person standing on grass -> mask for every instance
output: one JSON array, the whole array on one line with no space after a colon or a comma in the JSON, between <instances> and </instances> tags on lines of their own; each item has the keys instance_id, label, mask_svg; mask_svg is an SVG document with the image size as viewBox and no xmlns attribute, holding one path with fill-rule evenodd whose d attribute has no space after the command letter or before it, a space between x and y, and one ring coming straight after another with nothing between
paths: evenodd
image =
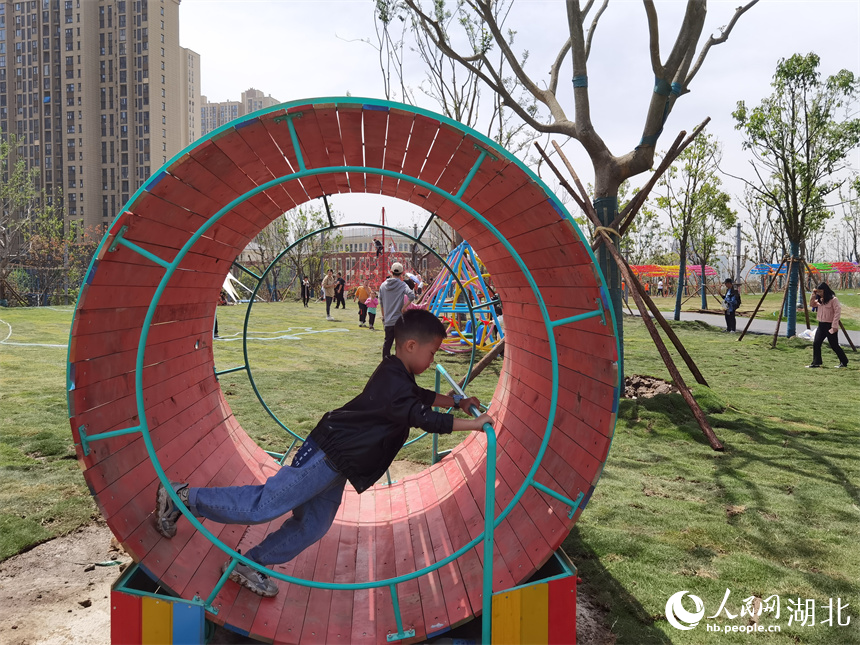
<instances>
[{"instance_id":1,"label":"person standing on grass","mask_svg":"<svg viewBox=\"0 0 860 645\"><path fill-rule=\"evenodd\" d=\"M304 277L301 284L301 297L305 308L309 307L309 302L311 295L311 289L308 277Z\"/></svg>"},{"instance_id":2,"label":"person standing on grass","mask_svg":"<svg viewBox=\"0 0 860 645\"><path fill-rule=\"evenodd\" d=\"M335 309L342 307L345 311L345 300L344 296L345 290L345 281L340 272L338 272L334 290L335 300Z\"/></svg>"},{"instance_id":3,"label":"person standing on grass","mask_svg":"<svg viewBox=\"0 0 860 645\"><path fill-rule=\"evenodd\" d=\"M835 294L826 282L822 282L813 292L810 302L810 307L817 307L817 316L818 324L813 343L813 359L808 368L818 368L822 366L821 346L826 338L840 362L836 368L848 368L848 358L838 341L839 324L841 315L841 305Z\"/></svg>"},{"instance_id":4,"label":"person standing on grass","mask_svg":"<svg viewBox=\"0 0 860 645\"><path fill-rule=\"evenodd\" d=\"M394 339L394 326L401 317L404 304L404 295L410 300L414 300L414 293L403 281L403 267L401 263L397 262L391 264L390 275L380 287L379 292L379 304L382 310L383 324L385 335L382 351L383 358L389 356Z\"/></svg>"},{"instance_id":5,"label":"person standing on grass","mask_svg":"<svg viewBox=\"0 0 860 645\"><path fill-rule=\"evenodd\" d=\"M369 328L372 331L376 331L374 326L377 312L378 303L379 303L376 291L371 290L371 294L365 302L367 307Z\"/></svg>"},{"instance_id":6,"label":"person standing on grass","mask_svg":"<svg viewBox=\"0 0 860 645\"><path fill-rule=\"evenodd\" d=\"M366 320L368 308L365 301L370 297L370 291L360 282L355 291L353 298L356 303L357 301L359 312L359 327L366 327Z\"/></svg>"},{"instance_id":7,"label":"person standing on grass","mask_svg":"<svg viewBox=\"0 0 860 645\"><path fill-rule=\"evenodd\" d=\"M739 291L734 286L732 278L726 278L724 284L726 288L726 292L724 296L724 313L727 326L725 332L736 332L736 311L741 304L741 299Z\"/></svg>"},{"instance_id":8,"label":"person standing on grass","mask_svg":"<svg viewBox=\"0 0 860 645\"><path fill-rule=\"evenodd\" d=\"M336 281L332 269L328 269L327 273L321 284L321 287L325 296L326 312L326 318L329 322L335 320L331 315L330 311L333 298L334 298Z\"/></svg>"},{"instance_id":9,"label":"person standing on grass","mask_svg":"<svg viewBox=\"0 0 860 645\"><path fill-rule=\"evenodd\" d=\"M664 283L662 278L658 279L657 287L657 291L660 297L664 297Z\"/></svg>"},{"instance_id":10,"label":"person standing on grass","mask_svg":"<svg viewBox=\"0 0 860 645\"><path fill-rule=\"evenodd\" d=\"M383 359L368 381L361 394L341 407L325 414L294 457L290 466L284 467L262 484L224 487L191 487L188 483L170 482L172 489L193 515L224 524L263 524L293 512L278 528L246 553L245 557L257 565L267 566L288 562L325 535L334 521L347 481L361 494L381 478L407 440L412 426L436 434L482 430L485 424L494 422L487 414L465 419L434 411L432 407L457 408L467 413L481 404L475 397L451 396L419 387L414 378L430 366L446 334L445 325L427 310L414 310L406 313L395 325L396 354ZM155 527L167 539L175 537L181 512L163 485L159 484L156 497ZM229 578L264 598L278 594L278 585L257 568L238 562ZM230 565L228 560L222 567L222 573Z\"/></svg>"}]
</instances>

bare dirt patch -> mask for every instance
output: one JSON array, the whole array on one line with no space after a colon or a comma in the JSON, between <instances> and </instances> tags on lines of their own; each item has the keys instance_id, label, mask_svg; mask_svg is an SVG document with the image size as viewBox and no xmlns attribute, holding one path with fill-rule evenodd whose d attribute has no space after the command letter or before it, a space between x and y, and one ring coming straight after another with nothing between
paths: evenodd
<instances>
[{"instance_id":1,"label":"bare dirt patch","mask_svg":"<svg viewBox=\"0 0 860 645\"><path fill-rule=\"evenodd\" d=\"M0 563L0 643L12 645L110 645L110 589L124 567L112 563L131 564L131 559L117 544L104 521L97 521L66 536L49 541ZM577 597L577 619L579 642L597 645L612 645L616 639L607 626L607 611L597 603L584 585L579 585ZM210 642L214 644L235 644L256 642L219 628ZM394 462L391 474L393 480L423 470L425 466L408 462Z\"/></svg>"},{"instance_id":2,"label":"bare dirt patch","mask_svg":"<svg viewBox=\"0 0 860 645\"><path fill-rule=\"evenodd\" d=\"M625 383L624 398L630 399L643 398L650 398L662 394L678 393L678 389L674 384L658 378L642 375L631 375L625 377Z\"/></svg>"}]
</instances>

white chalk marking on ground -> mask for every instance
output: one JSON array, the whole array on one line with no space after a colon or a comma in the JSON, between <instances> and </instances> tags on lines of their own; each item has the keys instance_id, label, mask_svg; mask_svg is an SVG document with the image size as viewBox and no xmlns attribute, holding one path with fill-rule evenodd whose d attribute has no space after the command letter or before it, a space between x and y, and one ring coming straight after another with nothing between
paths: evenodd
<instances>
[{"instance_id":1,"label":"white chalk marking on ground","mask_svg":"<svg viewBox=\"0 0 860 645\"><path fill-rule=\"evenodd\" d=\"M258 331L254 334L280 334L272 337L252 336L248 335L247 340L252 341L294 340L301 340L301 336L323 333L340 333L349 332L349 329L338 328L318 330L308 327L303 328L299 327L271 332L264 332ZM221 335L213 340L221 342L233 342L242 340L241 336L242 332L237 333L225 336ZM298 332L294 332L295 329L302 330Z\"/></svg>"},{"instance_id":2,"label":"white chalk marking on ground","mask_svg":"<svg viewBox=\"0 0 860 645\"><path fill-rule=\"evenodd\" d=\"M49 347L66 349L69 345L65 344L60 345L58 344L24 343L12 342L8 342L8 340L12 335L12 326L7 322L1 319L0 322L4 324L8 327L8 332L5 338L0 343L4 345L17 346L47 347Z\"/></svg>"}]
</instances>

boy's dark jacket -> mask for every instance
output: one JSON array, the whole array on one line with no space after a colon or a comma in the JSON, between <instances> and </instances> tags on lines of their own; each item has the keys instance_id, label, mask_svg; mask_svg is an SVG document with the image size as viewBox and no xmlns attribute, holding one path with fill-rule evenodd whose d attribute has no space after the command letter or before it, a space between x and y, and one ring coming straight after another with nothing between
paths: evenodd
<instances>
[{"instance_id":1,"label":"boy's dark jacket","mask_svg":"<svg viewBox=\"0 0 860 645\"><path fill-rule=\"evenodd\" d=\"M342 407L326 413L309 436L323 451L338 470L346 477L359 493L370 487L383 475L407 440L410 428L417 427L429 432L443 434L452 432L453 415L434 412L431 408L437 393L417 386L414 377L396 356L389 356L382 361L368 381L362 393Z\"/></svg>"}]
</instances>

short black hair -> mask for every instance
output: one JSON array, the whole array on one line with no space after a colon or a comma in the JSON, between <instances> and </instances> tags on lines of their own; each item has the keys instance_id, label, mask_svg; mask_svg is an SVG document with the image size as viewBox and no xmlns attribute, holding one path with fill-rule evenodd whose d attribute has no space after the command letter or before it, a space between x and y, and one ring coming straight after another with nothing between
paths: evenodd
<instances>
[{"instance_id":1,"label":"short black hair","mask_svg":"<svg viewBox=\"0 0 860 645\"><path fill-rule=\"evenodd\" d=\"M394 326L395 341L399 344L408 340L413 339L421 343L442 339L446 337L446 327L436 316L426 309L412 309L405 312Z\"/></svg>"}]
</instances>

